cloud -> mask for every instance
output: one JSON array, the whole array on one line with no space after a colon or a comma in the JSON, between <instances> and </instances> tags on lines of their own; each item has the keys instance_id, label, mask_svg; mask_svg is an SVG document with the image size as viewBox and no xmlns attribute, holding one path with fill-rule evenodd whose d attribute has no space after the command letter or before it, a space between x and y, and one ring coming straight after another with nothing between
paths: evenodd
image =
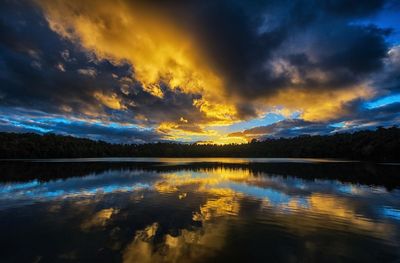
<instances>
[{"instance_id":1,"label":"cloud","mask_svg":"<svg viewBox=\"0 0 400 263\"><path fill-rule=\"evenodd\" d=\"M361 3L354 1L249 1L239 0L203 1L143 1L137 0L112 2L104 0L90 1L17 0L0 3L0 76L2 84L0 91L0 106L12 109L19 107L63 116L67 119L76 118L131 125L156 131L166 138L205 140L218 140L224 137L216 127L226 126L259 118L270 112L280 111L287 119L294 115L308 124L333 123L339 120L348 121L361 114L359 105L366 101L398 92L398 48L387 41L394 29L381 27L376 23L359 23L363 19L369 19L383 10L393 1L372 0Z\"/></svg>"},{"instance_id":2,"label":"cloud","mask_svg":"<svg viewBox=\"0 0 400 263\"><path fill-rule=\"evenodd\" d=\"M399 124L400 118L400 102L396 102L392 103L378 107L369 109L360 109L354 112L353 116L347 118L342 121L343 126L340 131L346 132L350 132L365 129L374 129L379 126L387 127Z\"/></svg>"},{"instance_id":3,"label":"cloud","mask_svg":"<svg viewBox=\"0 0 400 263\"><path fill-rule=\"evenodd\" d=\"M377 73L374 77L374 85L381 88L381 92L385 94L392 93L400 93L400 73L399 75L400 69L400 45L396 45L389 49L387 58L384 61L384 70Z\"/></svg>"},{"instance_id":4,"label":"cloud","mask_svg":"<svg viewBox=\"0 0 400 263\"><path fill-rule=\"evenodd\" d=\"M63 37L80 44L88 51L94 53L97 59L111 61L115 66L128 61L133 67L134 71L133 76L140 84L142 89L155 97L164 98L166 88L172 91L178 90L186 94L202 94L200 98L193 103L197 109L208 117L210 122L227 121L226 115L232 115L228 118L235 119L234 107L224 104L224 98L221 94L221 79L209 70L206 63L196 51L198 50L192 42L182 33L165 19L150 10L144 10L139 3L122 1L117 3L112 3L108 1L100 1L89 4L78 1L72 1L68 3L60 1L39 1L39 5L43 8L49 27Z\"/></svg>"},{"instance_id":5,"label":"cloud","mask_svg":"<svg viewBox=\"0 0 400 263\"><path fill-rule=\"evenodd\" d=\"M400 102L392 103L379 107L369 109L364 107L359 102L348 106L352 108L352 115L344 118L338 118L329 122L318 122L306 121L302 119L287 119L264 126L260 126L245 130L231 133L227 136L239 138L244 138L248 141L255 139L259 139L287 137L293 137L303 135L326 135L343 132L352 132L367 129L375 129L380 126L389 127L400 122Z\"/></svg>"},{"instance_id":6,"label":"cloud","mask_svg":"<svg viewBox=\"0 0 400 263\"><path fill-rule=\"evenodd\" d=\"M163 97L165 90L160 86L173 91L179 89L186 94L197 94L201 97L193 101L193 105L212 122L232 123L238 120L256 116L279 103L285 107L291 107L286 98L294 92L309 95L318 92L321 96L311 96L312 103L298 102L296 106L311 114L313 119L325 119L341 113L342 104L360 98L368 99L371 95L366 90L365 75L382 67L387 49L385 38L391 31L373 26L352 25L349 21L377 12L383 5L383 1L371 1L367 6L352 4L352 10L339 1L326 4L321 3L273 1L269 3L245 3L241 1L221 1L214 3L205 3L197 1L144 3L140 1L123 1L116 3L101 1L90 4L73 1L68 2L43 0L39 2L52 29L62 36L78 43L101 59L107 59L116 64L127 61L133 66L134 78L140 82L144 90L157 97ZM312 105L335 93L346 93L341 89L347 89L347 96L341 96L341 100L329 102L325 109L315 109Z\"/></svg>"},{"instance_id":7,"label":"cloud","mask_svg":"<svg viewBox=\"0 0 400 263\"><path fill-rule=\"evenodd\" d=\"M240 137L245 138L249 141L253 139L260 139L262 140L266 138L294 137L305 134L311 135L322 134L328 134L336 129L324 123L309 122L301 119L287 119L268 125L264 126L260 126L245 130L241 132L237 132L229 134L228 136L233 137Z\"/></svg>"},{"instance_id":8,"label":"cloud","mask_svg":"<svg viewBox=\"0 0 400 263\"><path fill-rule=\"evenodd\" d=\"M91 68L86 68L88 69L78 69L78 73L82 75L86 75L86 76L94 78L95 76L96 78L97 72L95 69Z\"/></svg>"},{"instance_id":9,"label":"cloud","mask_svg":"<svg viewBox=\"0 0 400 263\"><path fill-rule=\"evenodd\" d=\"M145 128L130 124L124 124L113 122L107 122L97 121L90 119L67 118L62 115L53 114L49 114L39 111L34 111L21 108L12 108L14 109L0 107L0 112L2 117L0 117L0 130L10 132L21 132L54 133L98 140L108 141L114 143L138 143L163 141L163 135L153 129Z\"/></svg>"}]
</instances>

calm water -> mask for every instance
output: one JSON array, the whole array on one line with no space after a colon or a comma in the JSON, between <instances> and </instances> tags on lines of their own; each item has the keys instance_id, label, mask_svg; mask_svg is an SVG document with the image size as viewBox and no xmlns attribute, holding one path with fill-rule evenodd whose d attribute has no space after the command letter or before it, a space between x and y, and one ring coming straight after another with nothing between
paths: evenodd
<instances>
[{"instance_id":1,"label":"calm water","mask_svg":"<svg viewBox=\"0 0 400 263\"><path fill-rule=\"evenodd\" d=\"M128 159L114 159L39 160L29 161L0 162L0 262L400 262L400 166L326 160L282 159Z\"/></svg>"}]
</instances>

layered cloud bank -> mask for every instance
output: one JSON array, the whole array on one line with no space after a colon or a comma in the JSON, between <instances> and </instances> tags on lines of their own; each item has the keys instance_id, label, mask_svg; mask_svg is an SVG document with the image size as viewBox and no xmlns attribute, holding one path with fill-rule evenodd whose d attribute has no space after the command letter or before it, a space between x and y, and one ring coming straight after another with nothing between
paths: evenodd
<instances>
[{"instance_id":1,"label":"layered cloud bank","mask_svg":"<svg viewBox=\"0 0 400 263\"><path fill-rule=\"evenodd\" d=\"M0 76L2 83L0 90L0 130L19 131L56 132L112 141L143 142L166 140L193 141L210 141L218 143L245 142L250 139L271 136L292 136L300 134L324 134L339 131L392 125L399 121L400 51L398 27L400 6L398 1L285 1L173 1L105 1L20 0L3 2L1 10Z\"/></svg>"}]
</instances>

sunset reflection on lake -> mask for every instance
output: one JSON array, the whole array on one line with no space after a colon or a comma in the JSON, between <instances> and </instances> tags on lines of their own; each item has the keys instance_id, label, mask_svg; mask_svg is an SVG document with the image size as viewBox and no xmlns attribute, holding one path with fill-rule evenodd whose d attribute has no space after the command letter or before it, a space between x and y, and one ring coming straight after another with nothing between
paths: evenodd
<instances>
[{"instance_id":1,"label":"sunset reflection on lake","mask_svg":"<svg viewBox=\"0 0 400 263\"><path fill-rule=\"evenodd\" d=\"M53 262L57 261L136 262L218 262L259 261L272 260L276 262L309 261L331 261L335 258L343 261L384 262L399 259L400 237L400 187L392 179L400 169L394 166L375 165L358 163L335 163L335 167L328 163L317 161L259 162L250 160L233 162L168 162L150 159L145 162L94 162L90 165L84 162L35 163L29 162L1 162L3 176L0 186L0 218L2 255L4 262ZM379 176L381 183L374 183L374 177ZM383 171L388 176L387 180L381 176ZM338 177L331 177L337 171ZM37 179L29 179L40 174Z\"/></svg>"}]
</instances>

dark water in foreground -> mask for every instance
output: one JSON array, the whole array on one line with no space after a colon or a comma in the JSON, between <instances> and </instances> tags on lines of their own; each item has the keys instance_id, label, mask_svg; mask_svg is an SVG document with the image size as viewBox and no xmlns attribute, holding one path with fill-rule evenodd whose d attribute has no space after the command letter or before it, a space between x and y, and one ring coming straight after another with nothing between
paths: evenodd
<instances>
[{"instance_id":1,"label":"dark water in foreground","mask_svg":"<svg viewBox=\"0 0 400 263\"><path fill-rule=\"evenodd\" d=\"M400 262L400 166L394 165L342 162L326 162L322 160L262 159L149 159L141 159L63 160L47 162L0 162L0 262Z\"/></svg>"}]
</instances>

